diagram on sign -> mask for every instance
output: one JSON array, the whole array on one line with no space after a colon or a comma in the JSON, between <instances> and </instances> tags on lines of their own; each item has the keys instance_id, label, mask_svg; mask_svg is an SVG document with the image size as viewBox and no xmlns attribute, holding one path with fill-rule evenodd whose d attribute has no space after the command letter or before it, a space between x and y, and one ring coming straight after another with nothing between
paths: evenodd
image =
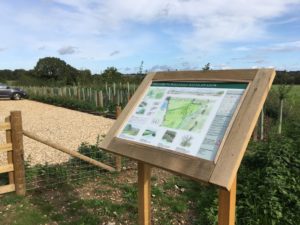
<instances>
[{"instance_id":1,"label":"diagram on sign","mask_svg":"<svg viewBox=\"0 0 300 225\"><path fill-rule=\"evenodd\" d=\"M124 125L118 136L120 138L154 146L209 160L214 160L231 118L236 109L240 99L244 92L246 86L239 84L230 84L230 86L219 83L212 84L210 83L167 83L157 83L153 82L137 106L135 110Z\"/></svg>"},{"instance_id":2,"label":"diagram on sign","mask_svg":"<svg viewBox=\"0 0 300 225\"><path fill-rule=\"evenodd\" d=\"M200 132L210 112L215 101L212 101L208 99L197 99L195 98L191 99L187 98L167 97L161 107L160 112L157 117L162 116L162 121L161 126L169 128L176 129L184 130L194 132ZM160 118L156 119L160 121Z\"/></svg>"}]
</instances>

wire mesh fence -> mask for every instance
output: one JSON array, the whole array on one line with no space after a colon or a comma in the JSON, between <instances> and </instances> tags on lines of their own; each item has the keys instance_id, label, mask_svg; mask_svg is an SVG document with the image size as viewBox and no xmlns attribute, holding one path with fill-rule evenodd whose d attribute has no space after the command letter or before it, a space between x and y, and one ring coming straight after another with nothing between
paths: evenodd
<instances>
[{"instance_id":1,"label":"wire mesh fence","mask_svg":"<svg viewBox=\"0 0 300 225\"><path fill-rule=\"evenodd\" d=\"M108 171L88 163L80 159L70 156L68 160L64 162L60 163L52 163L50 164L46 161L54 162L51 158L56 156L51 156L44 154L45 159L43 161L47 163L34 165L35 166L30 165L30 159L25 163L26 185L26 190L45 189L59 187L60 184L67 183L73 183L85 181L100 176ZM115 156L102 150L98 146L98 144L94 145L83 144L79 147L78 152L91 158L108 165L114 167L115 160Z\"/></svg>"}]
</instances>

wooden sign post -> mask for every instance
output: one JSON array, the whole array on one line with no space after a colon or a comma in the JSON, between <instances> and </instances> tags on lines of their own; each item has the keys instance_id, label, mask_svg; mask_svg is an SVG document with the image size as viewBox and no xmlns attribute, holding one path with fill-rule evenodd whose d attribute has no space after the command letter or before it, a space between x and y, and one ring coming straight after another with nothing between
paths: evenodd
<instances>
[{"instance_id":1,"label":"wooden sign post","mask_svg":"<svg viewBox=\"0 0 300 225\"><path fill-rule=\"evenodd\" d=\"M151 166L146 164L142 162L138 162L138 211L139 225L151 225ZM219 194L219 200L218 221L218 225L235 225L236 194L237 180L235 179L231 188L229 191L220 187Z\"/></svg>"},{"instance_id":2,"label":"wooden sign post","mask_svg":"<svg viewBox=\"0 0 300 225\"><path fill-rule=\"evenodd\" d=\"M236 192L237 182L237 178L235 178L231 188L232 189L228 190L220 188L219 195L219 204L218 219L219 225L234 225L235 223L235 218L236 198Z\"/></svg>"},{"instance_id":3,"label":"wooden sign post","mask_svg":"<svg viewBox=\"0 0 300 225\"><path fill-rule=\"evenodd\" d=\"M138 206L139 220L139 224L148 225L152 224L151 223L151 166L147 164L142 162L138 162Z\"/></svg>"},{"instance_id":4,"label":"wooden sign post","mask_svg":"<svg viewBox=\"0 0 300 225\"><path fill-rule=\"evenodd\" d=\"M139 225L151 224L150 213L151 167L157 167L220 187L219 202L219 225L231 225L235 223L236 180L237 172L254 128L265 100L272 84L275 74L274 69L258 69L254 70L195 71L160 72L148 74L128 103L101 144L102 148L113 153L138 160L139 213Z\"/></svg>"}]
</instances>

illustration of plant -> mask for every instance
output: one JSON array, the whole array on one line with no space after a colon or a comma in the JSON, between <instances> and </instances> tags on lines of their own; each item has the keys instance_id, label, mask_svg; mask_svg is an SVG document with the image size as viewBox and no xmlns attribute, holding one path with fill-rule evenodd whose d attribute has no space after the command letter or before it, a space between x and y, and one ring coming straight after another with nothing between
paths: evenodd
<instances>
[{"instance_id":1,"label":"illustration of plant","mask_svg":"<svg viewBox=\"0 0 300 225\"><path fill-rule=\"evenodd\" d=\"M155 137L156 136L156 132L148 129L146 129L142 135L143 136L150 136Z\"/></svg>"},{"instance_id":2,"label":"illustration of plant","mask_svg":"<svg viewBox=\"0 0 300 225\"><path fill-rule=\"evenodd\" d=\"M137 112L135 113L138 114L144 114L145 112L145 108L138 108Z\"/></svg>"},{"instance_id":3,"label":"illustration of plant","mask_svg":"<svg viewBox=\"0 0 300 225\"><path fill-rule=\"evenodd\" d=\"M176 135L176 132L171 131L167 130L169 131L166 131L162 138L164 140L167 142L172 143Z\"/></svg>"},{"instance_id":4,"label":"illustration of plant","mask_svg":"<svg viewBox=\"0 0 300 225\"><path fill-rule=\"evenodd\" d=\"M161 124L160 123L160 120L156 118L152 120L152 124L157 125Z\"/></svg>"},{"instance_id":5,"label":"illustration of plant","mask_svg":"<svg viewBox=\"0 0 300 225\"><path fill-rule=\"evenodd\" d=\"M143 107L147 106L147 102L143 101L142 101L139 106L139 107Z\"/></svg>"},{"instance_id":6,"label":"illustration of plant","mask_svg":"<svg viewBox=\"0 0 300 225\"><path fill-rule=\"evenodd\" d=\"M123 132L123 133L128 134L134 136L136 136L138 134L139 130L139 129L134 127L130 124L127 124L124 129Z\"/></svg>"},{"instance_id":7,"label":"illustration of plant","mask_svg":"<svg viewBox=\"0 0 300 225\"><path fill-rule=\"evenodd\" d=\"M152 89L148 92L147 97L154 99L160 99L162 98L164 94L164 90L162 89Z\"/></svg>"},{"instance_id":8,"label":"illustration of plant","mask_svg":"<svg viewBox=\"0 0 300 225\"><path fill-rule=\"evenodd\" d=\"M188 135L185 135L184 137L183 135L180 145L184 147L190 147L191 145L191 140L193 139L192 136Z\"/></svg>"}]
</instances>

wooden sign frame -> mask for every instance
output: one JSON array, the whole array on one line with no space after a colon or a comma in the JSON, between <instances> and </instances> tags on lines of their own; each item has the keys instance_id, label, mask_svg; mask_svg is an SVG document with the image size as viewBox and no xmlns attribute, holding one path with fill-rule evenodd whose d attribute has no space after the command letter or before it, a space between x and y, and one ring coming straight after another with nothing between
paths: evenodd
<instances>
[{"instance_id":1,"label":"wooden sign frame","mask_svg":"<svg viewBox=\"0 0 300 225\"><path fill-rule=\"evenodd\" d=\"M104 140L101 144L101 148L116 154L121 155L173 172L184 175L203 182L210 183L229 190L232 186L242 159L261 110L272 84L275 74L274 69L255 69L253 70L231 70L209 71L184 71L151 73L147 75L109 132ZM224 137L223 143L215 161L211 161L182 154L157 147L125 140L117 137L118 133L146 92L152 81L191 82L244 82L249 84L246 89L238 107L230 123L230 127Z\"/></svg>"}]
</instances>

